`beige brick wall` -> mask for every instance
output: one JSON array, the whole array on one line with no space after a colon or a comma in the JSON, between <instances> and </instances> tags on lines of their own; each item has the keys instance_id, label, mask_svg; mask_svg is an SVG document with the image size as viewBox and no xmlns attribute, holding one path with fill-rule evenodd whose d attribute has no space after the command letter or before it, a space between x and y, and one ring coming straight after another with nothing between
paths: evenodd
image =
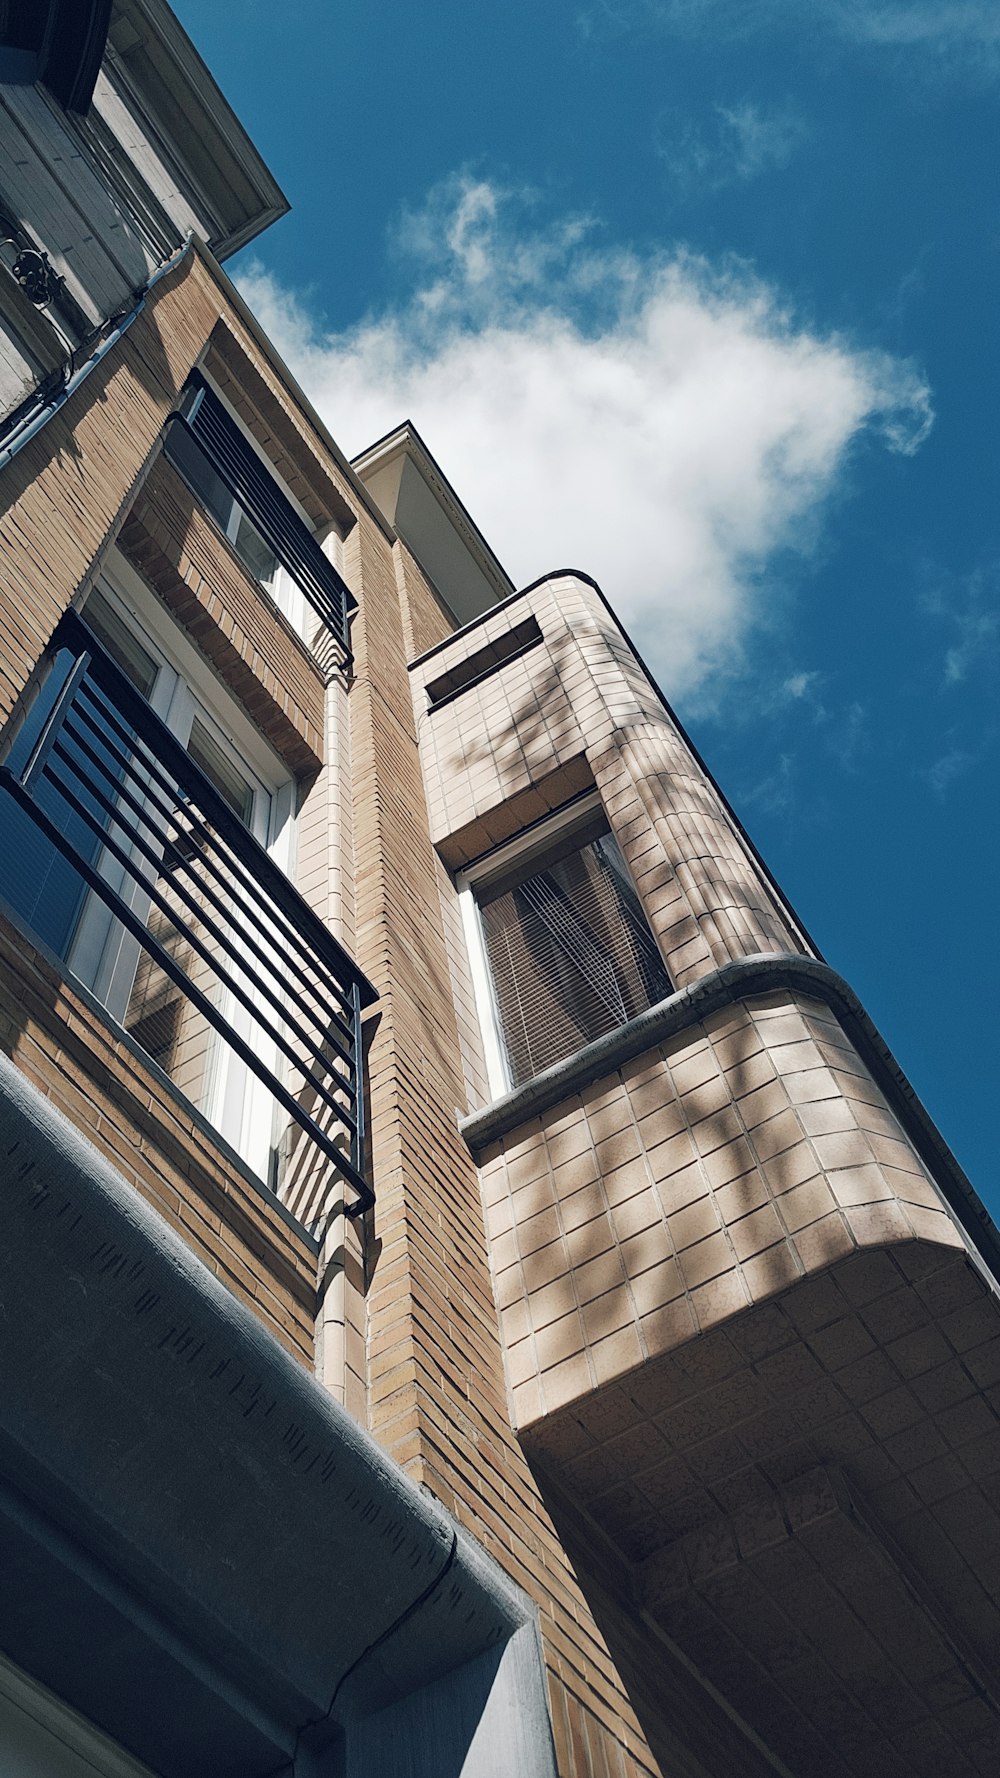
<instances>
[{"instance_id":1,"label":"beige brick wall","mask_svg":"<svg viewBox=\"0 0 1000 1778\"><path fill-rule=\"evenodd\" d=\"M169 461L157 458L119 535L118 545L211 662L217 674L296 776L316 771L323 757L324 679L314 659L261 592Z\"/></svg>"},{"instance_id":2,"label":"beige brick wall","mask_svg":"<svg viewBox=\"0 0 1000 1778\"><path fill-rule=\"evenodd\" d=\"M457 1130L456 1111L468 1103L441 896L447 883L432 845L406 663L413 640L441 624L434 594L400 551L395 562L380 535L362 519L356 529L361 609L355 630L357 678L351 694L359 961L382 993L371 1050L370 1088L374 1174L378 1193L368 1306L369 1426L391 1455L446 1505L539 1605L562 1778L634 1778L657 1768L510 1426L476 1168Z\"/></svg>"},{"instance_id":3,"label":"beige brick wall","mask_svg":"<svg viewBox=\"0 0 1000 1778\"><path fill-rule=\"evenodd\" d=\"M223 1283L254 1310L284 1346L303 1362L312 1364L317 1265L312 1248L245 1176L230 1164L201 1125L111 1027L6 921L0 919L0 1045L32 1083L63 1113L161 1215Z\"/></svg>"},{"instance_id":4,"label":"beige brick wall","mask_svg":"<svg viewBox=\"0 0 1000 1778\"><path fill-rule=\"evenodd\" d=\"M192 367L211 344L213 370L313 521L349 533L359 501L350 478L312 431L203 258L195 252L153 292L121 343L5 470L0 485L0 722L11 712L62 613L93 577L113 543L119 542L294 774L307 774L315 800L305 803L299 862L306 895L349 945L353 930L349 761L346 755L346 689L341 675L333 684L261 595L173 469L156 455L159 435ZM17 950L6 1006L5 1045L25 1070L161 1209L197 1251L302 1358L312 1361L316 1302L316 1255L122 1042L119 1033L29 950ZM204 1022L186 1012L178 1033L178 1065L197 1099L205 1050ZM363 1415L363 1343L357 1306L337 1317L351 1351L352 1406ZM325 1256L324 1283L340 1289L345 1269L359 1271L357 1240L340 1228ZM333 1383L343 1396L348 1384L342 1365Z\"/></svg>"},{"instance_id":5,"label":"beige brick wall","mask_svg":"<svg viewBox=\"0 0 1000 1778\"><path fill-rule=\"evenodd\" d=\"M5 567L0 590L0 719L5 719L58 620L121 524L165 419L210 332L218 312L218 297L205 266L191 255L154 292L122 342L5 469L0 487L0 549Z\"/></svg>"},{"instance_id":6,"label":"beige brick wall","mask_svg":"<svg viewBox=\"0 0 1000 1778\"><path fill-rule=\"evenodd\" d=\"M484 1199L515 1425L522 1428L724 1322L860 1248L924 1239L960 1249L963 1242L916 1153L832 1012L810 997L780 993L735 1003L520 1127L481 1155Z\"/></svg>"},{"instance_id":7,"label":"beige brick wall","mask_svg":"<svg viewBox=\"0 0 1000 1778\"><path fill-rule=\"evenodd\" d=\"M586 786L596 784L673 980L679 988L727 962L758 952L807 948L592 586L575 577L561 575L518 597L416 666L411 674L433 841L452 868L489 849ZM427 710L425 684L532 614L545 641L436 710Z\"/></svg>"}]
</instances>

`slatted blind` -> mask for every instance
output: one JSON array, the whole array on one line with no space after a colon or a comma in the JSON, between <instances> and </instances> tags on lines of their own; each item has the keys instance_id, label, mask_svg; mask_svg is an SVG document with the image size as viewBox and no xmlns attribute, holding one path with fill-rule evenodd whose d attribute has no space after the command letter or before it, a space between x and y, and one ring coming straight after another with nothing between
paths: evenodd
<instances>
[{"instance_id":1,"label":"slatted blind","mask_svg":"<svg viewBox=\"0 0 1000 1778\"><path fill-rule=\"evenodd\" d=\"M531 875L493 885L480 896L482 922L512 1083L514 1087L670 994L673 990L616 842L606 830L590 840L534 864Z\"/></svg>"}]
</instances>

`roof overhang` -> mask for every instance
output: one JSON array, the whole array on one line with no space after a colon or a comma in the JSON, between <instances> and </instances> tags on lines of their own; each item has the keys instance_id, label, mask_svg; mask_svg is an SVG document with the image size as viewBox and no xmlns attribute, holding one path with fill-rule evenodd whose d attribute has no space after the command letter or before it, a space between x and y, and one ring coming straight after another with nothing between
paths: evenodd
<instances>
[{"instance_id":1,"label":"roof overhang","mask_svg":"<svg viewBox=\"0 0 1000 1778\"><path fill-rule=\"evenodd\" d=\"M519 1597L430 1497L414 1488L371 1439L200 1262L113 1169L4 1057L0 1056L0 1183L4 1232L0 1265L0 1567L4 1575L0 1645L20 1666L166 1778L265 1778L312 1738L319 1746L473 1660L502 1649L527 1622Z\"/></svg>"},{"instance_id":2,"label":"roof overhang","mask_svg":"<svg viewBox=\"0 0 1000 1778\"><path fill-rule=\"evenodd\" d=\"M352 460L352 466L392 526L411 551L457 623L463 625L478 618L515 590L510 578L412 422L407 420Z\"/></svg>"},{"instance_id":3,"label":"roof overhang","mask_svg":"<svg viewBox=\"0 0 1000 1778\"><path fill-rule=\"evenodd\" d=\"M288 211L290 204L191 41L165 0L113 0L108 38L108 63L134 103L168 162L173 159L197 200L196 209L213 223L208 243L217 259L224 260Z\"/></svg>"}]
</instances>

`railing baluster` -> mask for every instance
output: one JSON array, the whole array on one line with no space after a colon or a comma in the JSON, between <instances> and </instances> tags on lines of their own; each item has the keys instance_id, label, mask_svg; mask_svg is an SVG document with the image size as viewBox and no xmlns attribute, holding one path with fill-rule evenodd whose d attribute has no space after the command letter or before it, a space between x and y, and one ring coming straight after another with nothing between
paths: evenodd
<instances>
[{"instance_id":1,"label":"railing baluster","mask_svg":"<svg viewBox=\"0 0 1000 1778\"><path fill-rule=\"evenodd\" d=\"M184 451L171 446L176 428L180 428L199 453L210 470L214 471L294 580L312 609L334 636L342 649L345 666L351 663L349 613L355 602L342 578L213 391L195 371L189 381L187 401L181 411L172 415L165 437L165 453L198 497L202 497Z\"/></svg>"},{"instance_id":2,"label":"railing baluster","mask_svg":"<svg viewBox=\"0 0 1000 1778\"><path fill-rule=\"evenodd\" d=\"M375 997L372 987L74 612L66 614L53 641L53 665L39 698L0 769L0 782L128 932L301 1128L357 1195L346 1214L361 1215L375 1200L365 1175L362 1011ZM251 1022L246 1036L162 939L169 929ZM53 816L52 789L76 820L68 830ZM261 1036L290 1074L282 1078L259 1053ZM149 907L168 923L157 935L144 916ZM124 875L113 882L102 867L111 859ZM80 825L99 845L81 850Z\"/></svg>"}]
</instances>

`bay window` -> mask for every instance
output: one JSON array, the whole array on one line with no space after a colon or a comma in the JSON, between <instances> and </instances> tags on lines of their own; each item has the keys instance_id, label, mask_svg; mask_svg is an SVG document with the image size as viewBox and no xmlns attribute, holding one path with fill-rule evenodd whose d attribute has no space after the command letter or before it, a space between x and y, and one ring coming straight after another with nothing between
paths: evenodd
<instances>
[{"instance_id":1,"label":"bay window","mask_svg":"<svg viewBox=\"0 0 1000 1778\"><path fill-rule=\"evenodd\" d=\"M531 839L504 846L464 874L459 884L491 1086L494 1096L519 1085L672 993L672 986L620 850L597 803L591 798L543 825Z\"/></svg>"}]
</instances>

